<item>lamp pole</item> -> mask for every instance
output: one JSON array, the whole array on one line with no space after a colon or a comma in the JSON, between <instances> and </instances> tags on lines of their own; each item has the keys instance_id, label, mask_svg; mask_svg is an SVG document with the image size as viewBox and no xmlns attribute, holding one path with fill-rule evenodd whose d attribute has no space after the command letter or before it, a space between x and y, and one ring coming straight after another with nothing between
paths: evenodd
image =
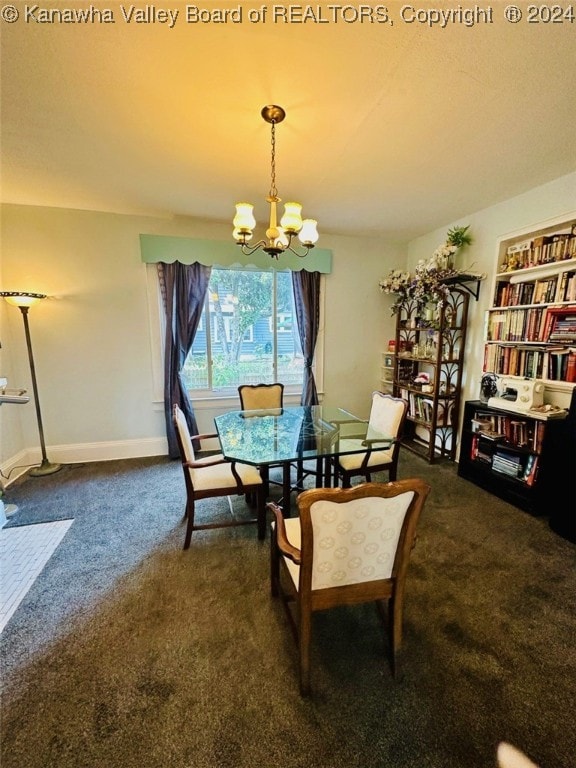
<instances>
[{"instance_id":1,"label":"lamp pole","mask_svg":"<svg viewBox=\"0 0 576 768\"><path fill-rule=\"evenodd\" d=\"M36 412L40 441L42 456L42 461L40 466L32 469L29 474L32 476L41 476L51 474L60 470L62 465L58 463L52 463L48 460L46 451L42 419L38 391L34 360L31 342L28 317L29 306L18 306L21 312L23 317L25 332L32 382Z\"/></svg>"},{"instance_id":2,"label":"lamp pole","mask_svg":"<svg viewBox=\"0 0 576 768\"><path fill-rule=\"evenodd\" d=\"M29 307L41 299L46 298L45 294L41 294L22 292L0 292L0 296L2 296L11 304L18 307L22 313L33 389L36 414L40 440L42 459L40 466L34 468L28 473L32 476L42 476L52 474L60 470L62 465L58 463L53 463L48 460L46 451L43 426L40 405L34 359L29 326L28 315Z\"/></svg>"}]
</instances>

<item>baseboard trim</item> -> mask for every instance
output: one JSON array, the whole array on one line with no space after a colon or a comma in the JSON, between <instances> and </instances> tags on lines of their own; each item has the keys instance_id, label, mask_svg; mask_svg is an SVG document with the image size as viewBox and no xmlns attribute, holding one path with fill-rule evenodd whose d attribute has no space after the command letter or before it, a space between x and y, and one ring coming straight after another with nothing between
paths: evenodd
<instances>
[{"instance_id":1,"label":"baseboard trim","mask_svg":"<svg viewBox=\"0 0 576 768\"><path fill-rule=\"evenodd\" d=\"M47 447L46 453L50 461L55 463L72 464L120 459L139 458L153 456L168 456L168 446L166 438L149 438L147 439L51 446ZM39 447L22 451L2 464L2 487L6 488L22 475L31 467L41 463L41 451Z\"/></svg>"}]
</instances>

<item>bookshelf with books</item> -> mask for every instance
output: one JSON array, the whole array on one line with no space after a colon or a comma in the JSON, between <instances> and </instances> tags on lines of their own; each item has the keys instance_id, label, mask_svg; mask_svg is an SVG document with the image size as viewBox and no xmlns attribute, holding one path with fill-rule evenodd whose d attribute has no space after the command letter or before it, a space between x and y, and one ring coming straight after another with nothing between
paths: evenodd
<instances>
[{"instance_id":1,"label":"bookshelf with books","mask_svg":"<svg viewBox=\"0 0 576 768\"><path fill-rule=\"evenodd\" d=\"M465 403L458 470L459 475L516 506L535 515L547 514L550 507L551 498L571 481L564 476L559 476L559 467L564 466L561 460L564 449L562 438L564 419L512 412L491 407L481 401L469 401Z\"/></svg>"},{"instance_id":2,"label":"bookshelf with books","mask_svg":"<svg viewBox=\"0 0 576 768\"><path fill-rule=\"evenodd\" d=\"M402 441L402 446L432 463L438 459L455 459L469 299L475 293L463 287L451 286L449 296L442 306L430 305L423 306L413 299L406 299L398 308L395 343L394 394L407 400L408 408Z\"/></svg>"},{"instance_id":3,"label":"bookshelf with books","mask_svg":"<svg viewBox=\"0 0 576 768\"><path fill-rule=\"evenodd\" d=\"M497 268L493 288L493 303L486 313L485 342L483 370L495 374L542 379L547 384L569 392L576 381L576 214L557 222L540 228L530 233L504 238L499 243Z\"/></svg>"}]
</instances>

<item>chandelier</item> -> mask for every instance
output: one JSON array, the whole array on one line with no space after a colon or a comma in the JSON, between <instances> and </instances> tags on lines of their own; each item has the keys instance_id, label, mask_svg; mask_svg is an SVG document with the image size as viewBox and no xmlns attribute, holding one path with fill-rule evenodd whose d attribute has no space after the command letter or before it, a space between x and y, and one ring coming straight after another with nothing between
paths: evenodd
<instances>
[{"instance_id":1,"label":"chandelier","mask_svg":"<svg viewBox=\"0 0 576 768\"><path fill-rule=\"evenodd\" d=\"M240 245L243 253L249 255L261 248L272 257L278 259L279 255L286 251L290 251L300 258L305 257L318 240L317 223L314 219L302 219L301 214L302 205L295 202L286 202L279 226L277 220L277 203L281 202L276 187L275 150L275 126L284 120L286 113L282 107L275 105L267 105L260 110L262 118L271 125L271 179L269 195L266 199L270 204L269 226L266 232L266 239L262 239L254 245L249 245L256 222L253 212L253 205L248 203L236 203L236 214L233 220L233 234L236 244ZM292 246L293 238L297 235L301 246L305 249L302 253Z\"/></svg>"}]
</instances>

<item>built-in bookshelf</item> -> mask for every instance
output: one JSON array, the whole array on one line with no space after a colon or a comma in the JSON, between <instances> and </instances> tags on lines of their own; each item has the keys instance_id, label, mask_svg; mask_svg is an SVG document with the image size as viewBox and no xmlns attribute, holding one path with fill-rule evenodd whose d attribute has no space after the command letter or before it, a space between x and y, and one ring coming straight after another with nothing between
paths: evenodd
<instances>
[{"instance_id":1,"label":"built-in bookshelf","mask_svg":"<svg viewBox=\"0 0 576 768\"><path fill-rule=\"evenodd\" d=\"M501 375L529 377L562 386L576 383L576 215L524 234L502 239L499 243L497 269L494 281L492 307L487 311L485 332L484 371Z\"/></svg>"}]
</instances>

